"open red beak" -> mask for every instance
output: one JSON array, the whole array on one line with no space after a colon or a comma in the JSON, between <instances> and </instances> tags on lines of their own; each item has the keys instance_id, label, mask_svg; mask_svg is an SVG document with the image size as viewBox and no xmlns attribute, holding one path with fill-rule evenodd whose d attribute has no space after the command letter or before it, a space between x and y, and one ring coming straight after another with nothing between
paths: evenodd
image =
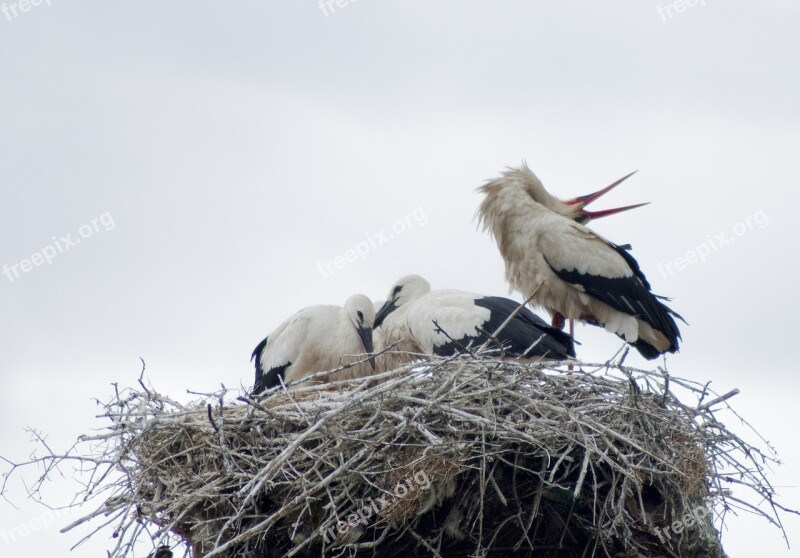
<instances>
[{"instance_id":1,"label":"open red beak","mask_svg":"<svg viewBox=\"0 0 800 558\"><path fill-rule=\"evenodd\" d=\"M585 223L592 219L600 218L647 205L649 202L598 211L589 211L584 209L585 206L593 202L609 192L638 171L635 171L625 176L606 187L593 193L575 198L564 202L569 205L573 205L580 204L582 218L579 222Z\"/></svg>"}]
</instances>

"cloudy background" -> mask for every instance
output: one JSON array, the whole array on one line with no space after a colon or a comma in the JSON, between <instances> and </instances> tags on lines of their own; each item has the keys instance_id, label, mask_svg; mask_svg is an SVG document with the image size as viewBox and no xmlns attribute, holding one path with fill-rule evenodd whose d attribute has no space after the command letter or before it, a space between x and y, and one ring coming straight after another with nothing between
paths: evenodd
<instances>
[{"instance_id":1,"label":"cloudy background","mask_svg":"<svg viewBox=\"0 0 800 558\"><path fill-rule=\"evenodd\" d=\"M614 242L629 243L657 292L674 297L673 307L688 319L681 353L667 359L672 374L710 382L717 391L743 390L731 403L776 447L784 463L771 477L785 505L800 509L796 411L800 382L791 349L797 338L797 191L800 172L800 82L797 69L799 4L788 0L764 2L705 0L693 6L643 1L593 2L362 0L321 9L316 0L126 2L46 1L25 11L13 0L0 15L0 266L0 378L0 456L23 461L33 449L26 427L45 432L53 449L67 448L78 435L104 426L93 398L107 399L114 383L135 385L143 357L156 388L186 401L187 392L251 384L250 353L255 344L291 313L310 304L339 303L356 291L380 299L399 275L420 272L436 287L506 294L502 261L489 236L475 230L476 186L524 158L552 191L563 196L588 193L637 168L639 172L597 207L652 201L648 207L592 225ZM88 529L59 534L42 507L26 500L23 485L37 478L33 469L13 478L0 509L0 555L104 557L109 531L68 553ZM723 540L731 557L791 556L778 530L745 513L729 519ZM620 347L616 337L580 326L581 357L602 362ZM51 505L65 504L77 488L67 468L42 494ZM348 250L382 235L389 240L339 267ZM790 539L800 545L800 519L784 516ZM55 521L59 529L79 513ZM754 440L737 421L729 424Z\"/></svg>"}]
</instances>

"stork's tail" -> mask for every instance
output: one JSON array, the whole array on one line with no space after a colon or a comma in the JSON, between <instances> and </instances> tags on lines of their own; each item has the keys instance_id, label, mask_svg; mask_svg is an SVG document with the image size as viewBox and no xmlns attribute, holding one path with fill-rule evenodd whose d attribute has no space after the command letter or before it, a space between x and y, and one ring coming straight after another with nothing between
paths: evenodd
<instances>
[{"instance_id":1,"label":"stork's tail","mask_svg":"<svg viewBox=\"0 0 800 558\"><path fill-rule=\"evenodd\" d=\"M661 354L678 352L681 336L674 318L678 318L686 324L686 322L681 316L659 301L659 305L664 309L664 317L660 322L661 327L657 329L647 322L637 319L639 334L637 341L631 343L644 358L651 360L658 358Z\"/></svg>"}]
</instances>

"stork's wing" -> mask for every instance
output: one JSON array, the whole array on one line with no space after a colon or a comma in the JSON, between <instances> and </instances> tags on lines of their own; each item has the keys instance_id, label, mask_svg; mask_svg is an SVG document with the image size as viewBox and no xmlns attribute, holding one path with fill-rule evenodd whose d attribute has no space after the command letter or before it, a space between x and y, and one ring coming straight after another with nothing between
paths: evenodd
<instances>
[{"instance_id":1,"label":"stork's wing","mask_svg":"<svg viewBox=\"0 0 800 558\"><path fill-rule=\"evenodd\" d=\"M627 278L635 275L634 270L626 259L614 245L583 226L555 214L543 219L538 244L550 267L556 270L575 271L586 276L613 278ZM634 268L638 270L638 263Z\"/></svg>"},{"instance_id":2,"label":"stork's wing","mask_svg":"<svg viewBox=\"0 0 800 558\"><path fill-rule=\"evenodd\" d=\"M581 225L562 219L552 219L548 234L542 235L540 244L545 260L559 278L619 311L636 317L662 333L670 340L670 352L677 350L680 333L673 317L682 318L664 304L651 292L649 283L640 269L638 263L628 252L629 246L618 246L604 239Z\"/></svg>"},{"instance_id":3,"label":"stork's wing","mask_svg":"<svg viewBox=\"0 0 800 558\"><path fill-rule=\"evenodd\" d=\"M541 356L561 360L575 357L574 343L572 337L559 329L552 327L524 306L496 335L495 333L517 309L520 305L515 301L501 297L492 297L477 298L475 304L490 310L492 318L484 327L488 334L494 336L506 349L510 354L529 357Z\"/></svg>"},{"instance_id":4,"label":"stork's wing","mask_svg":"<svg viewBox=\"0 0 800 558\"><path fill-rule=\"evenodd\" d=\"M265 390L279 385L288 367L295 363L301 352L308 331L309 318L300 312L279 326L276 330L257 345L251 356L251 360L255 359L255 379L253 395L260 394Z\"/></svg>"},{"instance_id":5,"label":"stork's wing","mask_svg":"<svg viewBox=\"0 0 800 558\"><path fill-rule=\"evenodd\" d=\"M482 343L479 339L480 328L488 316L489 312L475 307L473 298L467 292L449 291L433 291L408 304L404 319L411 336L422 352L444 356L451 355L462 351L466 348L476 348Z\"/></svg>"},{"instance_id":6,"label":"stork's wing","mask_svg":"<svg viewBox=\"0 0 800 558\"><path fill-rule=\"evenodd\" d=\"M469 348L476 349L489 340L488 348L497 348L494 340L498 341L507 355L520 356L546 356L553 359L563 359L575 356L571 336L553 328L524 307L493 339L494 334L519 305L514 301L500 297L486 297L461 291L433 291L408 305L407 319L413 338L423 351L446 357Z\"/></svg>"}]
</instances>

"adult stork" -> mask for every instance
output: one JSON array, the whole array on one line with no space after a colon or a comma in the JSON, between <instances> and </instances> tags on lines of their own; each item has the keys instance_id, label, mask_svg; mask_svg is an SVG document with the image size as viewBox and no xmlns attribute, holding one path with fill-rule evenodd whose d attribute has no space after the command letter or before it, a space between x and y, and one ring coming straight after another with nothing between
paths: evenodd
<instances>
[{"instance_id":1,"label":"adult stork","mask_svg":"<svg viewBox=\"0 0 800 558\"><path fill-rule=\"evenodd\" d=\"M381 368L392 369L403 363L414 359L414 353L448 356L469 348L475 349L489 340L488 347L500 350L502 355L527 358L540 357L556 360L564 360L575 356L572 338L561 330L552 327L526 308L519 308L519 303L506 298L482 295L456 290L432 290L427 280L417 275L407 275L398 280L392 287L385 303L376 315L375 328L380 327L379 346L384 349L396 344L392 350L382 355Z\"/></svg>"},{"instance_id":2,"label":"adult stork","mask_svg":"<svg viewBox=\"0 0 800 558\"><path fill-rule=\"evenodd\" d=\"M579 320L603 327L619 336L632 345L647 359L653 359L666 352L674 353L678 350L680 334L674 317L683 319L660 301L662 297L652 294L650 285L633 257L629 253L630 245L620 246L608 241L581 224L592 218L608 215L639 206L631 206L599 212L587 212L584 207L620 183L624 178L596 193L563 202L548 193L533 172L523 163L522 167L509 169L500 177L488 182L478 190L485 195L478 211L479 220L495 239L505 262L506 277L511 287L553 314L553 326L563 327L564 318Z\"/></svg>"},{"instance_id":3,"label":"adult stork","mask_svg":"<svg viewBox=\"0 0 800 558\"><path fill-rule=\"evenodd\" d=\"M366 295L356 294L347 299L343 307L332 305L321 305L304 308L288 319L255 347L250 360L255 360L255 384L252 394L257 395L270 388L301 379L316 373L330 370L347 365L351 366L336 373L335 377L325 377L321 381L356 378L369 375L375 368L372 332L375 315L373 303ZM368 363L363 361L365 352L368 356Z\"/></svg>"}]
</instances>

